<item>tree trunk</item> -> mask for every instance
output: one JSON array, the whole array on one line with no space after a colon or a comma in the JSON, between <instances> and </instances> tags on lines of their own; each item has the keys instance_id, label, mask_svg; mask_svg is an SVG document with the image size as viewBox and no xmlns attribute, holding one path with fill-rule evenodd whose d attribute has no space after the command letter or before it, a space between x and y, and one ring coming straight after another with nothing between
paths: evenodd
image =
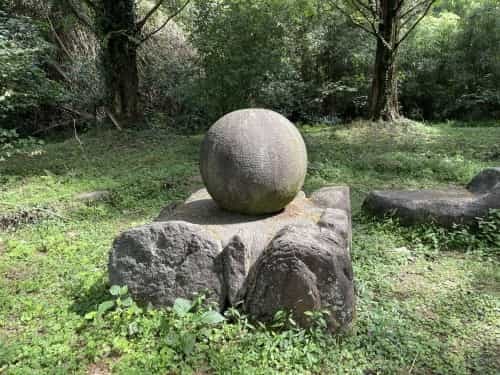
<instances>
[{"instance_id":1,"label":"tree trunk","mask_svg":"<svg viewBox=\"0 0 500 375\"><path fill-rule=\"evenodd\" d=\"M374 68L374 72L369 103L369 114L371 119L376 120L392 121L400 118L399 108L397 82L396 54L399 22L399 13L396 0L381 0L381 21L378 27L379 34L384 40L377 38L377 47Z\"/></svg>"},{"instance_id":2,"label":"tree trunk","mask_svg":"<svg viewBox=\"0 0 500 375\"><path fill-rule=\"evenodd\" d=\"M127 36L119 35L109 38L106 49L102 52L102 59L106 89L106 98L107 106L117 118L119 122L127 126L132 124L140 119L139 102L138 67L137 66L137 48L130 43Z\"/></svg>"},{"instance_id":3,"label":"tree trunk","mask_svg":"<svg viewBox=\"0 0 500 375\"><path fill-rule=\"evenodd\" d=\"M136 18L133 0L102 0L99 9L101 13L97 19L99 32L102 46L101 60L106 90L105 102L107 106L112 112L118 121L125 126L131 126L141 121L142 117L139 107L139 85L137 56L138 44L137 40L139 37L135 25Z\"/></svg>"},{"instance_id":4,"label":"tree trunk","mask_svg":"<svg viewBox=\"0 0 500 375\"><path fill-rule=\"evenodd\" d=\"M399 110L397 83L397 73L396 68L395 55L379 41L377 46L377 50L370 99L370 119L377 120L392 121L400 117Z\"/></svg>"}]
</instances>

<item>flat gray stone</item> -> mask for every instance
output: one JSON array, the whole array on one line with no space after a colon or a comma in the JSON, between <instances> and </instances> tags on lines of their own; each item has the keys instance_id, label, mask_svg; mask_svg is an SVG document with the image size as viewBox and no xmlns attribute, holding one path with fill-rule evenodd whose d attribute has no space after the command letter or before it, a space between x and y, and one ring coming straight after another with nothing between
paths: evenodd
<instances>
[{"instance_id":1,"label":"flat gray stone","mask_svg":"<svg viewBox=\"0 0 500 375\"><path fill-rule=\"evenodd\" d=\"M233 237L237 235L248 253L250 264L254 262L276 234L285 226L300 224L317 224L325 210L316 205L301 192L296 197L284 210L276 214L253 216L229 212L220 208L210 196L206 189L201 189L190 196L184 203L172 210L168 205L154 221L183 221L202 226L212 237L216 241L224 248L232 241Z\"/></svg>"},{"instance_id":2,"label":"flat gray stone","mask_svg":"<svg viewBox=\"0 0 500 375\"><path fill-rule=\"evenodd\" d=\"M363 209L377 216L393 215L399 219L402 224L408 225L428 223L433 222L441 226L450 227L456 224L473 224L477 218L486 216L490 209L500 209L500 168L490 168L477 175L469 184L467 189L441 190L415 190L405 191L401 190L377 191L371 192L363 203Z\"/></svg>"}]
</instances>

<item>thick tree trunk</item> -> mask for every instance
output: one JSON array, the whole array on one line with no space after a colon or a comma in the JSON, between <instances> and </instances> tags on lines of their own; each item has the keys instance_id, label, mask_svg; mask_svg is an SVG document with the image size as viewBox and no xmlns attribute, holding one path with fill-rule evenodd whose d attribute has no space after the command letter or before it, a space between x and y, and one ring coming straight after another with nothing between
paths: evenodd
<instances>
[{"instance_id":1,"label":"thick tree trunk","mask_svg":"<svg viewBox=\"0 0 500 375\"><path fill-rule=\"evenodd\" d=\"M135 25L135 12L133 0L102 0L100 9L102 14L98 18L98 28L102 45L102 65L106 90L106 104L120 123L126 126L132 126L141 121L142 117L139 107L139 84L137 60L138 37Z\"/></svg>"},{"instance_id":2,"label":"thick tree trunk","mask_svg":"<svg viewBox=\"0 0 500 375\"><path fill-rule=\"evenodd\" d=\"M109 38L108 44L102 55L102 62L104 66L105 73L106 97L107 105L120 122L126 125L130 125L140 119L139 102L139 92L137 58L137 50L136 46L132 46L127 36L121 35Z\"/></svg>"},{"instance_id":3,"label":"thick tree trunk","mask_svg":"<svg viewBox=\"0 0 500 375\"><path fill-rule=\"evenodd\" d=\"M378 43L370 99L370 118L377 120L391 121L400 117L399 110L397 83L397 75L395 59L395 55L379 41Z\"/></svg>"},{"instance_id":4,"label":"thick tree trunk","mask_svg":"<svg viewBox=\"0 0 500 375\"><path fill-rule=\"evenodd\" d=\"M397 82L396 54L398 33L399 17L396 0L382 0L382 15L378 30L379 35L383 37L384 41L379 37L377 40L377 47L374 67L374 71L369 103L369 114L371 119L376 120L392 121L400 117L399 108Z\"/></svg>"}]
</instances>

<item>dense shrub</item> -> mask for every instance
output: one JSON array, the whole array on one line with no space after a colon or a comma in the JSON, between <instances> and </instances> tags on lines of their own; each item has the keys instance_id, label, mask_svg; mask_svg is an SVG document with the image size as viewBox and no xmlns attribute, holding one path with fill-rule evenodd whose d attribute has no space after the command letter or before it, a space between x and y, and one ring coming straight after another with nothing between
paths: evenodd
<instances>
[{"instance_id":1,"label":"dense shrub","mask_svg":"<svg viewBox=\"0 0 500 375\"><path fill-rule=\"evenodd\" d=\"M196 1L192 33L192 41L199 54L203 74L199 83L200 105L205 108L210 119L214 119L224 113L243 107L259 105L261 101L262 89L272 81L271 77L279 73L281 69L281 58L283 54L283 40L285 31L276 16L279 4L268 1L257 0L245 1L238 0L205 2L207 1Z\"/></svg>"},{"instance_id":2,"label":"dense shrub","mask_svg":"<svg viewBox=\"0 0 500 375\"><path fill-rule=\"evenodd\" d=\"M139 48L140 100L146 114L161 117L154 123L190 130L206 127L225 112L248 106L271 108L298 122L335 124L340 121L348 121L365 115L374 59L374 38L353 25L328 2L313 0L221 0L209 1L195 0L174 22ZM99 46L90 30L84 27L66 8L63 0L1 0L0 9L9 9L10 14L0 12L0 118L3 127L17 128L21 133L57 128L84 122L93 125L92 119L105 119L102 109L104 90L100 73ZM441 0L401 47L398 58L400 100L404 116L420 120L458 119L462 120L495 119L500 118L500 3L496 0L459 1ZM167 2L150 21L150 27L158 26L180 2ZM138 18L150 9L150 4L138 3Z\"/></svg>"},{"instance_id":3,"label":"dense shrub","mask_svg":"<svg viewBox=\"0 0 500 375\"><path fill-rule=\"evenodd\" d=\"M172 21L167 27L150 40L139 50L140 58L140 83L141 97L146 113L162 112L166 118L164 125L185 128L196 128L204 116L197 99L196 87L195 83L200 75L200 70L196 62L197 55L190 43L182 26Z\"/></svg>"},{"instance_id":4,"label":"dense shrub","mask_svg":"<svg viewBox=\"0 0 500 375\"><path fill-rule=\"evenodd\" d=\"M20 137L15 129L6 129L0 128L0 162L3 162L15 155L20 154L34 147L34 146L43 144L43 142L35 139L31 137L24 138Z\"/></svg>"},{"instance_id":5,"label":"dense shrub","mask_svg":"<svg viewBox=\"0 0 500 375\"><path fill-rule=\"evenodd\" d=\"M432 15L427 17L410 39L401 57L402 81L401 98L406 115L419 119L483 119L500 118L500 3L495 0L484 0L472 3L465 3L461 6L452 6L445 3Z\"/></svg>"},{"instance_id":6,"label":"dense shrub","mask_svg":"<svg viewBox=\"0 0 500 375\"><path fill-rule=\"evenodd\" d=\"M58 83L48 78L44 68L44 63L51 50L51 45L45 41L36 23L28 17L12 16L0 10L0 120L3 128L18 128L23 131L36 129L38 121L43 121L46 114L43 108L50 107L64 98L64 91Z\"/></svg>"},{"instance_id":7,"label":"dense shrub","mask_svg":"<svg viewBox=\"0 0 500 375\"><path fill-rule=\"evenodd\" d=\"M265 0L242 1L236 0L225 0L213 2L196 1L193 13L191 35L193 43L199 55L202 73L198 88L201 106L206 109L209 117L213 119L228 111L247 106L264 106L278 111L296 121L324 121L335 122L340 118L361 116L366 104L367 90L370 81L369 70L373 50L371 40L357 29L346 23L343 17L322 4L314 1L285 2Z\"/></svg>"}]
</instances>

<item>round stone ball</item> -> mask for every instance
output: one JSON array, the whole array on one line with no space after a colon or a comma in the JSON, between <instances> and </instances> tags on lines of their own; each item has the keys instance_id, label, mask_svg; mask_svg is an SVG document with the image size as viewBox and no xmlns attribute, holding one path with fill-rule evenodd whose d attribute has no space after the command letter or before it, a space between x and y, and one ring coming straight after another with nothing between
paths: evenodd
<instances>
[{"instance_id":1,"label":"round stone ball","mask_svg":"<svg viewBox=\"0 0 500 375\"><path fill-rule=\"evenodd\" d=\"M204 139L201 147L200 168L203 181L210 195L221 208L230 211L250 215L270 214L278 212L291 202L302 188L307 170L307 152L303 138L295 126L283 116L273 111L262 109L244 109L227 114L217 121L209 130Z\"/></svg>"}]
</instances>

